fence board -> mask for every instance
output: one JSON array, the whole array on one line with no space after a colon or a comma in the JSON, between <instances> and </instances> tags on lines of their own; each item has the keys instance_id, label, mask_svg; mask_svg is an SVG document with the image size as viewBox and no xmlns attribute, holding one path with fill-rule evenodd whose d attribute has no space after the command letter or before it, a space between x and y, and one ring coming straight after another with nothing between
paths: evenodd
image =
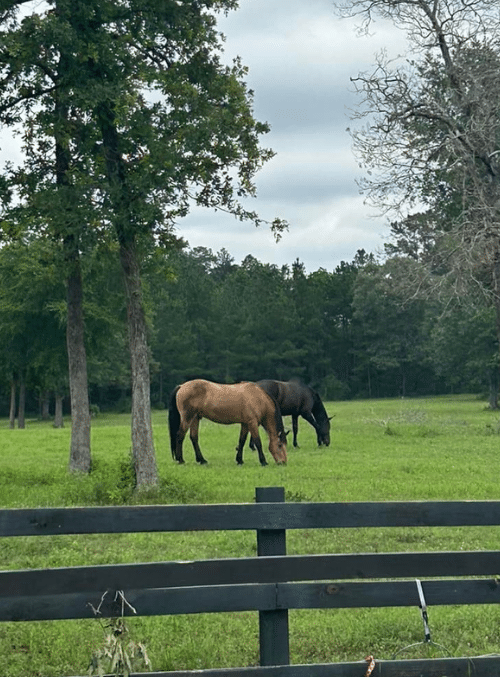
<instances>
[{"instance_id":1,"label":"fence board","mask_svg":"<svg viewBox=\"0 0 500 677\"><path fill-rule=\"evenodd\" d=\"M497 677L500 673L500 656L492 657L448 658L425 659L410 661L400 660L388 661L378 661L372 674L375 677L435 677L473 677L477 675L484 677ZM291 665L259 667L208 669L196 673L205 677L365 677L367 666L366 661L329 664ZM147 673L148 677L193 677L193 673L188 671L172 671ZM130 677L144 677L144 674L133 673Z\"/></svg>"},{"instance_id":2,"label":"fence board","mask_svg":"<svg viewBox=\"0 0 500 677\"><path fill-rule=\"evenodd\" d=\"M199 613L270 610L276 609L276 589L274 584L265 585L197 587L141 590L124 590L127 603L138 610L138 615L143 616ZM104 618L122 615L122 605L114 600L114 591L102 599L102 591L90 592L62 595L39 595L35 597L5 597L0 599L0 621L52 620L94 618L92 607L100 610L99 616ZM133 615L129 607L124 606L123 615L129 617Z\"/></svg>"},{"instance_id":3,"label":"fence board","mask_svg":"<svg viewBox=\"0 0 500 677\"><path fill-rule=\"evenodd\" d=\"M414 501L410 502L310 503L267 503L231 505L218 504L84 508L54 508L0 510L0 536L13 536L104 533L164 532L217 530L296 529L414 526L471 526L500 525L500 501L457 501L435 502Z\"/></svg>"},{"instance_id":4,"label":"fence board","mask_svg":"<svg viewBox=\"0 0 500 677\"><path fill-rule=\"evenodd\" d=\"M494 576L500 572L500 551L454 552L388 553L308 555L237 558L183 562L169 562L46 569L0 571L0 596L22 595L29 589L30 595L45 594L59 594L111 589L158 588L188 586L283 582L367 578L420 578L442 576Z\"/></svg>"},{"instance_id":5,"label":"fence board","mask_svg":"<svg viewBox=\"0 0 500 677\"><path fill-rule=\"evenodd\" d=\"M419 602L415 581L384 582L344 583L333 582L320 584L304 583L257 584L154 589L125 589L124 593L128 602L138 610L140 616L243 611L275 611L285 609L327 609L402 606L418 606ZM91 618L95 615L91 609L99 607L103 591L89 591L84 593L57 595L17 596L0 598L0 621L12 621ZM498 604L500 600L500 586L495 579L425 580L423 587L428 606L464 604ZM100 608L102 618L122 615L121 603L113 603L114 591L109 591ZM129 608L125 606L123 612L125 616L133 615Z\"/></svg>"},{"instance_id":6,"label":"fence board","mask_svg":"<svg viewBox=\"0 0 500 677\"><path fill-rule=\"evenodd\" d=\"M335 582L316 584L301 584L285 583L277 585L277 605L292 609L318 609L378 607L394 607L419 606L419 599L415 581L352 582ZM430 581L422 581L427 607L447 605L480 604L498 604L500 600L500 586L496 579L466 579L446 580L437 579Z\"/></svg>"}]
</instances>

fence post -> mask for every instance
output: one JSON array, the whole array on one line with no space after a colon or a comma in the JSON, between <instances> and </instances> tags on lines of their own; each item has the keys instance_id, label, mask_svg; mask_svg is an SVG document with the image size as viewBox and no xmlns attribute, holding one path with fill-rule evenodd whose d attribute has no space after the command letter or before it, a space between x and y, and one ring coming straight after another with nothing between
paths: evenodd
<instances>
[{"instance_id":1,"label":"fence post","mask_svg":"<svg viewBox=\"0 0 500 677\"><path fill-rule=\"evenodd\" d=\"M288 609L279 610L259 611L260 661L260 666L281 665L286 665L290 664L289 653L289 636ZM257 529L257 552L258 556L286 555L286 529L271 530L263 529ZM256 502L285 502L285 492L283 487L256 487Z\"/></svg>"}]
</instances>

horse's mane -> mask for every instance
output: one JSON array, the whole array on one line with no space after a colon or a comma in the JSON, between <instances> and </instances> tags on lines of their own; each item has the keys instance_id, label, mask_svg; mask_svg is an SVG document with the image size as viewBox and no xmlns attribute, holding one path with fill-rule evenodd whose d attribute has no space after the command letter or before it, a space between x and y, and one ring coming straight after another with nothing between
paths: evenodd
<instances>
[{"instance_id":1,"label":"horse's mane","mask_svg":"<svg viewBox=\"0 0 500 677\"><path fill-rule=\"evenodd\" d=\"M319 395L313 388L309 386L309 388L313 397L313 403L312 412L315 418L318 419L318 413L322 419L328 419L328 415L321 399Z\"/></svg>"},{"instance_id":2,"label":"horse's mane","mask_svg":"<svg viewBox=\"0 0 500 677\"><path fill-rule=\"evenodd\" d=\"M278 435L284 431L284 426L280 407L277 401L273 396L269 394L269 398L270 397L274 404L274 412L275 422L276 428Z\"/></svg>"}]
</instances>

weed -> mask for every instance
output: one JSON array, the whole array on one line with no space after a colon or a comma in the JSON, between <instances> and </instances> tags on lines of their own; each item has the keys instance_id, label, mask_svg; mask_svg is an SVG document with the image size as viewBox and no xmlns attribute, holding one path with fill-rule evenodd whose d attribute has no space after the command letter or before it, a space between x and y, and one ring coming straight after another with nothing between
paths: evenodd
<instances>
[{"instance_id":1,"label":"weed","mask_svg":"<svg viewBox=\"0 0 500 677\"><path fill-rule=\"evenodd\" d=\"M312 502L312 499L303 493L299 491L294 492L286 491L285 494L285 501L290 502Z\"/></svg>"},{"instance_id":2,"label":"weed","mask_svg":"<svg viewBox=\"0 0 500 677\"><path fill-rule=\"evenodd\" d=\"M130 639L128 628L124 621L123 614L125 605L135 613L138 612L128 603L122 591L117 591L116 596L120 598L122 606L122 615L116 618L112 618L104 624L101 623L105 636L103 645L93 652L88 669L88 677L96 676L101 677L108 673L116 677L129 677L130 673L144 667L151 670L151 664L145 646ZM93 610L96 616L100 613L98 608Z\"/></svg>"},{"instance_id":3,"label":"weed","mask_svg":"<svg viewBox=\"0 0 500 677\"><path fill-rule=\"evenodd\" d=\"M486 432L486 434L493 435L499 435L500 433L500 420L494 424L488 423L487 422L485 426Z\"/></svg>"}]
</instances>

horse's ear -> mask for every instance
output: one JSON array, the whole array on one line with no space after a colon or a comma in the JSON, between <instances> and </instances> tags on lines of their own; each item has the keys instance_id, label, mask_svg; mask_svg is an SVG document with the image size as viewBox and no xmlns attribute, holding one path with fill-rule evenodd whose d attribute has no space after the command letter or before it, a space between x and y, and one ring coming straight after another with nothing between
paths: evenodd
<instances>
[{"instance_id":1,"label":"horse's ear","mask_svg":"<svg viewBox=\"0 0 500 677\"><path fill-rule=\"evenodd\" d=\"M334 418L335 415L333 415L329 417L328 418L329 422L332 418Z\"/></svg>"}]
</instances>

